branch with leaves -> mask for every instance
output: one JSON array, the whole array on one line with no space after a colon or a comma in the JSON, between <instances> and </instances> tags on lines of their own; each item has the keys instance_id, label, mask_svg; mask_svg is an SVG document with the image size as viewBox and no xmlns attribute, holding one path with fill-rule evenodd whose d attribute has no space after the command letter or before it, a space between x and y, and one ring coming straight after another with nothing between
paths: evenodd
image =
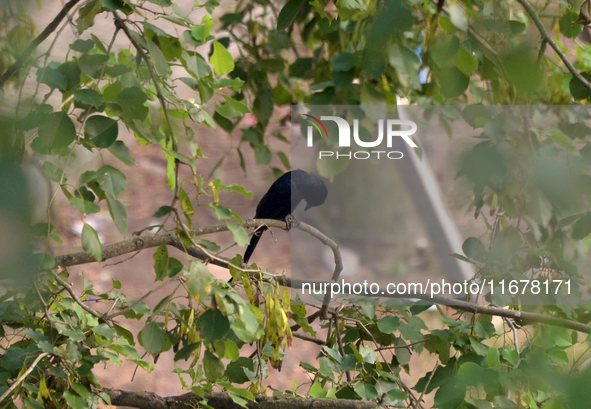
<instances>
[{"instance_id":1,"label":"branch with leaves","mask_svg":"<svg viewBox=\"0 0 591 409\"><path fill-rule=\"evenodd\" d=\"M513 319L526 324L540 323L567 328L591 334L591 326L571 320L525 311L520 311L473 303L444 296L416 293L387 295L386 289L381 288L376 294L384 294L379 297L406 298L420 299L426 302L451 307L458 310ZM179 249L200 260L226 268L230 268L230 261L212 260L204 250L196 247L187 248L176 236L174 232L167 233L130 239L105 247L103 254L103 261L130 253L167 244ZM335 272L342 270L342 261L338 247L335 242L312 226L305 223L293 226L306 232L333 250L335 257ZM64 267L97 262L92 256L84 252L55 256L56 265ZM301 280L283 276L272 276L281 285L300 290L304 284L314 285L318 288L330 287L330 283L323 281ZM286 222L269 219L250 219L244 221L243 227L250 228L265 225L287 230ZM199 227L190 232L196 236L221 232L229 230L226 224ZM253 270L245 269L240 266L232 266L256 278L260 276L262 270ZM323 310L328 312L328 304L323 304ZM364 295L371 297L376 297L370 293Z\"/></svg>"},{"instance_id":2,"label":"branch with leaves","mask_svg":"<svg viewBox=\"0 0 591 409\"><path fill-rule=\"evenodd\" d=\"M550 46L560 58L568 70L587 90L591 92L591 83L579 73L562 50L549 34L532 4L527 0L516 0L521 4L536 26L542 38L543 42L549 44Z\"/></svg>"},{"instance_id":3,"label":"branch with leaves","mask_svg":"<svg viewBox=\"0 0 591 409\"><path fill-rule=\"evenodd\" d=\"M288 396L256 396L256 402L248 402L248 409L332 409L336 405L343 409L374 409L379 407L376 403L358 400L338 400L338 405L334 400L309 398L303 397L286 395ZM110 396L112 405L146 409L185 409L201 401L200 397L193 393L176 396L164 397L148 392L137 392L114 389L105 389L106 393ZM243 407L239 405L226 393L218 393L211 395L206 395L208 406L217 409L239 409Z\"/></svg>"}]
</instances>

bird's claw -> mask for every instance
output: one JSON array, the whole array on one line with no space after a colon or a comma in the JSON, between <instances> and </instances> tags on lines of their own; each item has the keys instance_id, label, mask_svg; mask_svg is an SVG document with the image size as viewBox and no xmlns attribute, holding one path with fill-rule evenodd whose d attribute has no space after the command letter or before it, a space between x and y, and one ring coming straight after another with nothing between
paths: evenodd
<instances>
[{"instance_id":1,"label":"bird's claw","mask_svg":"<svg viewBox=\"0 0 591 409\"><path fill-rule=\"evenodd\" d=\"M293 225L294 226L300 227L301 225L300 221L294 216L292 215L288 215L284 220L287 226L287 231L290 231Z\"/></svg>"}]
</instances>

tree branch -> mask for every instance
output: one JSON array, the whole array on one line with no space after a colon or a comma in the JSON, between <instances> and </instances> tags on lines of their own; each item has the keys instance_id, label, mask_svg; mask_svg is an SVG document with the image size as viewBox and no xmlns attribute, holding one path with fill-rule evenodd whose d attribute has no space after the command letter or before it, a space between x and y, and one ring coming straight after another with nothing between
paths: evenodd
<instances>
[{"instance_id":1,"label":"tree branch","mask_svg":"<svg viewBox=\"0 0 591 409\"><path fill-rule=\"evenodd\" d=\"M524 8L527 13L533 21L541 35L543 40L547 42L561 59L570 73L589 91L591 92L591 83L580 74L574 67L568 59L566 55L552 39L529 0L517 0Z\"/></svg>"},{"instance_id":2,"label":"tree branch","mask_svg":"<svg viewBox=\"0 0 591 409\"><path fill-rule=\"evenodd\" d=\"M130 253L155 247L165 244L172 246L198 259L227 268L229 260L225 262L218 260L213 260L201 249L194 247L189 248L176 236L176 232L169 232L160 234L138 237L126 240L104 247L103 252L103 261ZM56 266L68 267L76 265L86 264L96 262L93 256L85 252L77 252L77 253L55 256ZM270 227L275 227L287 230L286 222L282 221L266 219L256 220L255 219L244 220L243 227L247 228L256 227L264 224ZM228 231L228 227L224 224L219 225L205 226L191 231L195 236ZM320 233L321 237L327 237L315 229L316 232Z\"/></svg>"},{"instance_id":3,"label":"tree branch","mask_svg":"<svg viewBox=\"0 0 591 409\"><path fill-rule=\"evenodd\" d=\"M248 409L332 409L336 407L343 409L373 409L379 407L377 403L359 400L340 400L309 398L305 398L297 396L258 396L255 401L248 404ZM148 392L135 392L112 389L105 389L106 393L110 396L112 405L146 409L185 409L196 406L194 405L202 399L193 393L169 397L164 397ZM243 408L235 403L227 393L217 393L212 395L206 395L208 405L216 409L238 409Z\"/></svg>"},{"instance_id":4,"label":"tree branch","mask_svg":"<svg viewBox=\"0 0 591 409\"><path fill-rule=\"evenodd\" d=\"M68 13L75 5L82 0L70 0L61 10L51 23L33 40L21 55L6 71L0 78L0 88L2 88L7 81L20 69L26 60L41 43L58 27L62 20L66 17Z\"/></svg>"},{"instance_id":5,"label":"tree branch","mask_svg":"<svg viewBox=\"0 0 591 409\"><path fill-rule=\"evenodd\" d=\"M396 294L388 294L385 288L380 288L377 293L382 298L414 298L468 312L509 318L529 324L534 323L539 323L563 327L586 333L591 335L591 326L571 320L531 312L519 311L477 304L442 296L418 293ZM119 256L136 251L159 246L163 244L171 245L198 259L226 268L230 265L219 260L213 260L201 249L194 247L188 248L176 237L174 232L167 233L130 239L105 247L103 253L103 260ZM97 262L92 256L84 252L55 256L56 266L66 267L76 265ZM301 280L283 276L274 276L278 284L300 290L305 283L318 288L330 288L330 282L323 281ZM248 228L257 227L264 224L270 227L275 227L287 230L287 224L283 221L264 219L248 219L243 222L243 227ZM324 244L335 243L319 231L303 222L295 227L312 235ZM221 225L206 226L190 231L196 236L225 231L229 228L225 224ZM340 252L338 246L334 244L335 259L340 260ZM247 273L256 278L260 277L260 271L254 271L246 270ZM377 295L368 294L357 294L375 298Z\"/></svg>"}]
</instances>

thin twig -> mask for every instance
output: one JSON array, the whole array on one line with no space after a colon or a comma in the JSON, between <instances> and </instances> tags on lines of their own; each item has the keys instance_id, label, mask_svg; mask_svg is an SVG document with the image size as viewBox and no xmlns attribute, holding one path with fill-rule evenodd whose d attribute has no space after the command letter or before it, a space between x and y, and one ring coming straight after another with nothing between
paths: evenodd
<instances>
[{"instance_id":1,"label":"thin twig","mask_svg":"<svg viewBox=\"0 0 591 409\"><path fill-rule=\"evenodd\" d=\"M428 338L408 344L404 345L389 346L385 347L377 348L376 351L388 350L395 349L400 349L404 348L410 350L410 347L419 344L426 342L428 342L430 338Z\"/></svg>"},{"instance_id":2,"label":"thin twig","mask_svg":"<svg viewBox=\"0 0 591 409\"><path fill-rule=\"evenodd\" d=\"M61 286L65 288L75 302L79 305L86 311L97 318L102 318L103 315L97 311L85 304L75 293L71 285L69 284L58 275L59 272L63 271L63 268L56 273L52 269L51 271L52 275Z\"/></svg>"},{"instance_id":3,"label":"thin twig","mask_svg":"<svg viewBox=\"0 0 591 409\"><path fill-rule=\"evenodd\" d=\"M6 71L0 78L0 88L2 88L8 79L10 79L22 66L27 59L35 50L59 25L73 7L82 0L71 0L66 4L54 19L29 45L21 55Z\"/></svg>"},{"instance_id":4,"label":"thin twig","mask_svg":"<svg viewBox=\"0 0 591 409\"><path fill-rule=\"evenodd\" d=\"M49 323L50 327L50 339L53 345L54 340L53 335L53 328L54 322L52 318L50 316L47 303L46 303L41 294L36 283L33 283L37 294L43 306L44 310L44 314Z\"/></svg>"},{"instance_id":5,"label":"thin twig","mask_svg":"<svg viewBox=\"0 0 591 409\"><path fill-rule=\"evenodd\" d=\"M48 353L41 353L33 362L29 368L11 385L9 389L4 392L0 398L0 402L1 402L10 395L15 388L21 383L22 383L27 376L33 371L41 359L48 355Z\"/></svg>"},{"instance_id":6,"label":"thin twig","mask_svg":"<svg viewBox=\"0 0 591 409\"><path fill-rule=\"evenodd\" d=\"M420 403L422 399L432 380L439 362L436 362L434 367L428 380L428 381L420 395L418 400L417 401L417 405L420 405Z\"/></svg>"},{"instance_id":7,"label":"thin twig","mask_svg":"<svg viewBox=\"0 0 591 409\"><path fill-rule=\"evenodd\" d=\"M345 353L342 341L339 327L338 316L338 309L337 311L333 316L334 318L336 335L339 351L344 358L345 354ZM346 371L345 374L346 374L347 382L351 382L351 376L350 371Z\"/></svg>"},{"instance_id":8,"label":"thin twig","mask_svg":"<svg viewBox=\"0 0 591 409\"><path fill-rule=\"evenodd\" d=\"M554 41L549 34L544 25L541 21L536 11L529 0L517 0L524 8L527 13L533 21L541 35L542 39L546 41L561 59L568 70L587 90L591 92L591 83L579 73L568 59L566 55Z\"/></svg>"},{"instance_id":9,"label":"thin twig","mask_svg":"<svg viewBox=\"0 0 591 409\"><path fill-rule=\"evenodd\" d=\"M322 346L326 345L326 342L317 338L312 337L304 334L296 333L292 333L293 337L301 339L305 341L308 341Z\"/></svg>"},{"instance_id":10,"label":"thin twig","mask_svg":"<svg viewBox=\"0 0 591 409\"><path fill-rule=\"evenodd\" d=\"M159 286L151 290L139 299L127 307L114 313L108 315L104 315L103 318L106 320L110 320L118 316L126 314L134 308L140 303L146 299L154 293L166 286L172 282L178 279L178 277L172 277L172 278L164 282Z\"/></svg>"}]
</instances>

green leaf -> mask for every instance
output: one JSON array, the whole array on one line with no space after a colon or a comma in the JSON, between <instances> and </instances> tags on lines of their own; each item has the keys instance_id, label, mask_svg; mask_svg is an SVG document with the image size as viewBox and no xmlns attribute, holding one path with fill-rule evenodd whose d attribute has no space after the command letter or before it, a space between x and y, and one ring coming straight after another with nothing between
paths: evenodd
<instances>
[{"instance_id":1,"label":"green leaf","mask_svg":"<svg viewBox=\"0 0 591 409\"><path fill-rule=\"evenodd\" d=\"M104 175L104 181L102 185L103 190L114 197L116 197L127 188L128 184L127 178L122 172L115 168L110 166L104 166L97 171Z\"/></svg>"},{"instance_id":2,"label":"green leaf","mask_svg":"<svg viewBox=\"0 0 591 409\"><path fill-rule=\"evenodd\" d=\"M575 38L581 33L583 26L579 24L573 24L578 19L578 15L574 12L567 9L564 14L562 18L561 17L559 21L560 33L569 38Z\"/></svg>"},{"instance_id":3,"label":"green leaf","mask_svg":"<svg viewBox=\"0 0 591 409\"><path fill-rule=\"evenodd\" d=\"M153 217L158 218L168 215L172 210L173 209L169 206L162 206L154 213Z\"/></svg>"},{"instance_id":4,"label":"green leaf","mask_svg":"<svg viewBox=\"0 0 591 409\"><path fill-rule=\"evenodd\" d=\"M499 350L496 348L492 348L488 350L486 358L486 362L489 367L495 367L499 365L500 364L500 360L499 355L500 357Z\"/></svg>"},{"instance_id":5,"label":"green leaf","mask_svg":"<svg viewBox=\"0 0 591 409\"><path fill-rule=\"evenodd\" d=\"M380 331L385 334L391 334L395 332L399 328L400 324L400 319L397 317L389 315L389 316L384 317L377 321L377 326Z\"/></svg>"},{"instance_id":6,"label":"green leaf","mask_svg":"<svg viewBox=\"0 0 591 409\"><path fill-rule=\"evenodd\" d=\"M224 95L222 95L223 97L228 103L230 105L236 110L242 113L248 113L252 112L250 110L244 101L238 101L228 96Z\"/></svg>"},{"instance_id":7,"label":"green leaf","mask_svg":"<svg viewBox=\"0 0 591 409\"><path fill-rule=\"evenodd\" d=\"M58 69L64 76L66 80L66 87L61 91L69 91L78 86L80 82L81 72L80 68L76 62L70 61L71 62L66 62L60 65Z\"/></svg>"},{"instance_id":8,"label":"green leaf","mask_svg":"<svg viewBox=\"0 0 591 409\"><path fill-rule=\"evenodd\" d=\"M53 150L67 147L76 140L76 129L70 117L64 112L60 111L47 115L39 127L39 139L45 147Z\"/></svg>"},{"instance_id":9,"label":"green leaf","mask_svg":"<svg viewBox=\"0 0 591 409\"><path fill-rule=\"evenodd\" d=\"M225 342L225 347L224 358L230 359L233 363L239 359L240 355L240 351L238 347L235 342L230 339L226 339Z\"/></svg>"},{"instance_id":10,"label":"green leaf","mask_svg":"<svg viewBox=\"0 0 591 409\"><path fill-rule=\"evenodd\" d=\"M153 256L154 262L154 268L156 276L156 281L161 281L168 276L168 262L169 260L167 246L166 244L162 244L156 251Z\"/></svg>"},{"instance_id":11,"label":"green leaf","mask_svg":"<svg viewBox=\"0 0 591 409\"><path fill-rule=\"evenodd\" d=\"M108 149L110 153L123 162L126 166L130 167L136 165L137 163L133 157L130 150L123 141L115 141Z\"/></svg>"},{"instance_id":12,"label":"green leaf","mask_svg":"<svg viewBox=\"0 0 591 409\"><path fill-rule=\"evenodd\" d=\"M474 330L475 334L479 336L482 339L486 339L490 338L495 335L495 329L494 325L490 322L484 321L477 321L474 326Z\"/></svg>"},{"instance_id":13,"label":"green leaf","mask_svg":"<svg viewBox=\"0 0 591 409\"><path fill-rule=\"evenodd\" d=\"M213 53L210 58L210 62L214 68L217 75L222 76L228 74L233 71L235 66L234 61L232 56L222 44L215 39L213 42Z\"/></svg>"},{"instance_id":14,"label":"green leaf","mask_svg":"<svg viewBox=\"0 0 591 409\"><path fill-rule=\"evenodd\" d=\"M94 25L94 19L96 15L102 11L102 6L99 0L92 0L80 9L78 17L76 21L76 26L78 34L82 34L85 30Z\"/></svg>"},{"instance_id":15,"label":"green leaf","mask_svg":"<svg viewBox=\"0 0 591 409\"><path fill-rule=\"evenodd\" d=\"M77 394L70 391L64 391L63 395L69 407L75 409L88 409L88 404L85 399L80 396Z\"/></svg>"},{"instance_id":16,"label":"green leaf","mask_svg":"<svg viewBox=\"0 0 591 409\"><path fill-rule=\"evenodd\" d=\"M189 73L193 75L198 80L211 74L211 69L203 57L199 54L195 52L183 51L181 61L185 64L183 64ZM179 79L188 85L191 86L188 80L193 78L185 79L187 78L181 78Z\"/></svg>"},{"instance_id":17,"label":"green leaf","mask_svg":"<svg viewBox=\"0 0 591 409\"><path fill-rule=\"evenodd\" d=\"M441 409L455 409L459 407L462 403L466 394L466 387L459 382L454 379L451 380L441 386L436 393L434 399L434 407Z\"/></svg>"},{"instance_id":18,"label":"green leaf","mask_svg":"<svg viewBox=\"0 0 591 409\"><path fill-rule=\"evenodd\" d=\"M398 44L392 44L387 49L389 64L394 67L402 85L407 86L412 85L419 86L419 72L421 64L421 61L414 51Z\"/></svg>"},{"instance_id":19,"label":"green leaf","mask_svg":"<svg viewBox=\"0 0 591 409\"><path fill-rule=\"evenodd\" d=\"M572 235L572 239L577 240L581 240L586 237L591 233L591 212L589 212L580 217L574 225Z\"/></svg>"},{"instance_id":20,"label":"green leaf","mask_svg":"<svg viewBox=\"0 0 591 409\"><path fill-rule=\"evenodd\" d=\"M97 91L93 89L81 89L74 92L75 101L82 105L98 107L103 103L103 96Z\"/></svg>"},{"instance_id":21,"label":"green leaf","mask_svg":"<svg viewBox=\"0 0 591 409\"><path fill-rule=\"evenodd\" d=\"M140 343L146 350L146 351L152 355L156 355L162 352L165 342L165 334L158 324L155 322L150 322L140 331L138 335L138 339Z\"/></svg>"},{"instance_id":22,"label":"green leaf","mask_svg":"<svg viewBox=\"0 0 591 409\"><path fill-rule=\"evenodd\" d=\"M468 88L470 82L469 77L465 75L462 71L455 67L446 67L437 72L436 76L440 85L442 94L445 98L450 99L455 98L463 94Z\"/></svg>"},{"instance_id":23,"label":"green leaf","mask_svg":"<svg viewBox=\"0 0 591 409\"><path fill-rule=\"evenodd\" d=\"M87 119L84 130L86 138L94 145L98 148L108 148L116 141L118 134L118 126L117 121L104 116L96 115Z\"/></svg>"},{"instance_id":24,"label":"green leaf","mask_svg":"<svg viewBox=\"0 0 591 409\"><path fill-rule=\"evenodd\" d=\"M204 354L203 361L203 366L206 377L209 382L214 382L223 376L224 370L224 366L220 359L208 350L206 349Z\"/></svg>"},{"instance_id":25,"label":"green leaf","mask_svg":"<svg viewBox=\"0 0 591 409\"><path fill-rule=\"evenodd\" d=\"M502 356L506 361L510 363L514 366L519 362L520 356L519 358L519 353L516 351L511 349L505 348L504 350L503 348Z\"/></svg>"},{"instance_id":26,"label":"green leaf","mask_svg":"<svg viewBox=\"0 0 591 409\"><path fill-rule=\"evenodd\" d=\"M451 21L454 26L459 29L463 31L467 30L468 26L468 17L465 8L458 3L451 3L447 8L448 13Z\"/></svg>"},{"instance_id":27,"label":"green leaf","mask_svg":"<svg viewBox=\"0 0 591 409\"><path fill-rule=\"evenodd\" d=\"M242 247L248 244L250 240L246 231L242 226L236 223L232 222L226 222L229 229L232 233L235 241L238 245Z\"/></svg>"},{"instance_id":28,"label":"green leaf","mask_svg":"<svg viewBox=\"0 0 591 409\"><path fill-rule=\"evenodd\" d=\"M243 186L235 184L230 184L225 187L230 191L234 191L250 199L252 199L252 192L246 190Z\"/></svg>"},{"instance_id":29,"label":"green leaf","mask_svg":"<svg viewBox=\"0 0 591 409\"><path fill-rule=\"evenodd\" d=\"M507 80L516 88L518 92L528 94L539 90L544 82L545 76L542 65L538 63L535 55L533 51L529 46L523 45L519 45L502 56L501 61L507 76Z\"/></svg>"},{"instance_id":30,"label":"green leaf","mask_svg":"<svg viewBox=\"0 0 591 409\"><path fill-rule=\"evenodd\" d=\"M458 38L454 35L445 35L435 39L429 47L429 54L434 63L438 66L442 68L448 66L452 59L460 49L460 42Z\"/></svg>"},{"instance_id":31,"label":"green leaf","mask_svg":"<svg viewBox=\"0 0 591 409\"><path fill-rule=\"evenodd\" d=\"M225 207L218 205L215 204L215 203L211 203L210 202L209 207L213 209L215 215L218 220L222 220L227 219L232 217L232 213L231 210Z\"/></svg>"},{"instance_id":32,"label":"green leaf","mask_svg":"<svg viewBox=\"0 0 591 409\"><path fill-rule=\"evenodd\" d=\"M282 164L285 168L287 170L291 170L291 166L290 161L288 157L284 152L280 151L276 153L278 154L277 155L280 160Z\"/></svg>"},{"instance_id":33,"label":"green leaf","mask_svg":"<svg viewBox=\"0 0 591 409\"><path fill-rule=\"evenodd\" d=\"M572 78L569 83L569 90L575 100L587 99L591 97L591 93L577 78L573 77ZM583 77L589 81L591 81L591 71L583 72L580 73Z\"/></svg>"},{"instance_id":34,"label":"green leaf","mask_svg":"<svg viewBox=\"0 0 591 409\"><path fill-rule=\"evenodd\" d=\"M467 385L472 386L477 386L481 384L488 388L498 383L498 372L489 369L472 362L466 362L459 367L458 374L458 378Z\"/></svg>"},{"instance_id":35,"label":"green leaf","mask_svg":"<svg viewBox=\"0 0 591 409\"><path fill-rule=\"evenodd\" d=\"M354 389L355 391L362 399L367 400L376 399L378 398L378 394L376 389L375 386L364 382L360 382L355 385Z\"/></svg>"},{"instance_id":36,"label":"green leaf","mask_svg":"<svg viewBox=\"0 0 591 409\"><path fill-rule=\"evenodd\" d=\"M181 187L179 190L179 199L181 206L181 208L185 214L189 217L193 215L195 211L190 198L183 188Z\"/></svg>"},{"instance_id":37,"label":"green leaf","mask_svg":"<svg viewBox=\"0 0 591 409\"><path fill-rule=\"evenodd\" d=\"M320 382L314 382L311 387L308 393L311 397L316 398L325 398L326 396L326 391L323 390L322 385Z\"/></svg>"},{"instance_id":38,"label":"green leaf","mask_svg":"<svg viewBox=\"0 0 591 409\"><path fill-rule=\"evenodd\" d=\"M546 132L546 136L550 139L570 152L573 152L576 148L569 137L567 136L561 131L557 129L552 129Z\"/></svg>"},{"instance_id":39,"label":"green leaf","mask_svg":"<svg viewBox=\"0 0 591 409\"><path fill-rule=\"evenodd\" d=\"M84 40L80 39L76 39L70 46L71 49L78 52L82 53L86 53L91 50L94 46L94 42L90 39ZM82 13L82 9L80 13L81 15Z\"/></svg>"},{"instance_id":40,"label":"green leaf","mask_svg":"<svg viewBox=\"0 0 591 409\"><path fill-rule=\"evenodd\" d=\"M267 91L258 93L253 104L253 113L259 122L264 124L268 124L270 118L273 112L274 104L271 93Z\"/></svg>"},{"instance_id":41,"label":"green leaf","mask_svg":"<svg viewBox=\"0 0 591 409\"><path fill-rule=\"evenodd\" d=\"M200 331L201 336L207 343L212 343L223 338L230 330L230 323L227 317L226 317L218 310L213 310L209 309L202 314L197 321L196 326Z\"/></svg>"},{"instance_id":42,"label":"green leaf","mask_svg":"<svg viewBox=\"0 0 591 409\"><path fill-rule=\"evenodd\" d=\"M198 302L203 302L210 293L212 284L214 282L214 278L206 266L202 263L197 261L193 261L190 268L186 273L188 277L187 286L190 295Z\"/></svg>"},{"instance_id":43,"label":"green leaf","mask_svg":"<svg viewBox=\"0 0 591 409\"><path fill-rule=\"evenodd\" d=\"M306 0L289 0L280 11L277 21L277 30L282 30L286 29L291 26L303 5L306 3Z\"/></svg>"},{"instance_id":44,"label":"green leaf","mask_svg":"<svg viewBox=\"0 0 591 409\"><path fill-rule=\"evenodd\" d=\"M485 247L479 239L474 237L470 237L466 239L462 246L462 250L466 256L473 260L480 261L485 261L487 252Z\"/></svg>"},{"instance_id":45,"label":"green leaf","mask_svg":"<svg viewBox=\"0 0 591 409\"><path fill-rule=\"evenodd\" d=\"M78 65L83 73L93 78L98 78L101 72L103 67L108 61L109 57L103 54L85 54L78 59Z\"/></svg>"},{"instance_id":46,"label":"green leaf","mask_svg":"<svg viewBox=\"0 0 591 409\"><path fill-rule=\"evenodd\" d=\"M182 348L176 353L174 357L174 361L176 362L180 360L186 360L193 356L194 351L198 350L201 346L201 342L195 342L197 343L192 343L187 345Z\"/></svg>"},{"instance_id":47,"label":"green leaf","mask_svg":"<svg viewBox=\"0 0 591 409\"><path fill-rule=\"evenodd\" d=\"M248 382L249 380L248 376L245 373L245 369L252 372L254 369L253 360L245 357L240 357L237 361L229 363L226 369L226 374L230 382L234 384L240 384Z\"/></svg>"},{"instance_id":48,"label":"green leaf","mask_svg":"<svg viewBox=\"0 0 591 409\"><path fill-rule=\"evenodd\" d=\"M225 104L221 105L215 104L216 112L217 112L225 118L231 118L242 117L242 113L235 109L234 108L233 106L229 104Z\"/></svg>"},{"instance_id":49,"label":"green leaf","mask_svg":"<svg viewBox=\"0 0 591 409\"><path fill-rule=\"evenodd\" d=\"M133 87L125 88L117 95L115 102L121 109L121 116L127 119L132 119L143 120L147 115L149 110L144 104L147 100L147 96L140 87L134 85Z\"/></svg>"},{"instance_id":50,"label":"green leaf","mask_svg":"<svg viewBox=\"0 0 591 409\"><path fill-rule=\"evenodd\" d=\"M148 0L149 2L157 5L161 7L170 7L172 4L172 0Z\"/></svg>"},{"instance_id":51,"label":"green leaf","mask_svg":"<svg viewBox=\"0 0 591 409\"><path fill-rule=\"evenodd\" d=\"M357 58L355 54L345 52L337 55L331 58L330 62L334 72L344 72L348 71L352 69L356 66L357 62Z\"/></svg>"},{"instance_id":52,"label":"green leaf","mask_svg":"<svg viewBox=\"0 0 591 409\"><path fill-rule=\"evenodd\" d=\"M158 74L165 78L168 78L172 72L172 71L167 62L162 51L152 40L148 38L144 38L146 41L146 43L149 54Z\"/></svg>"},{"instance_id":53,"label":"green leaf","mask_svg":"<svg viewBox=\"0 0 591 409\"><path fill-rule=\"evenodd\" d=\"M116 324L113 324L113 326L119 336L123 337L130 345L135 345L134 337L133 333L125 328L120 326Z\"/></svg>"},{"instance_id":54,"label":"green leaf","mask_svg":"<svg viewBox=\"0 0 591 409\"><path fill-rule=\"evenodd\" d=\"M471 336L469 337L470 343L470 344L476 353L481 356L486 356L488 352L487 347L475 338Z\"/></svg>"},{"instance_id":55,"label":"green leaf","mask_svg":"<svg viewBox=\"0 0 591 409\"><path fill-rule=\"evenodd\" d=\"M214 25L212 17L207 15L202 18L201 25L195 25L191 30L191 35L194 39L203 43L208 40L206 39L211 35L211 30Z\"/></svg>"},{"instance_id":56,"label":"green leaf","mask_svg":"<svg viewBox=\"0 0 591 409\"><path fill-rule=\"evenodd\" d=\"M57 166L54 164L50 162L45 162L42 166L45 172L45 173L50 180L56 183L62 183L62 178L64 175L63 171ZM64 182L68 179L64 177L63 180Z\"/></svg>"},{"instance_id":57,"label":"green leaf","mask_svg":"<svg viewBox=\"0 0 591 409\"><path fill-rule=\"evenodd\" d=\"M492 120L492 116L488 107L483 105L469 105L462 110L462 118L473 128L482 128L488 122Z\"/></svg>"},{"instance_id":58,"label":"green leaf","mask_svg":"<svg viewBox=\"0 0 591 409\"><path fill-rule=\"evenodd\" d=\"M237 338L246 343L250 343L254 342L264 335L264 330L261 324L262 317L255 306L247 305L240 308L240 320L232 323L231 328Z\"/></svg>"},{"instance_id":59,"label":"green leaf","mask_svg":"<svg viewBox=\"0 0 591 409\"><path fill-rule=\"evenodd\" d=\"M553 362L558 365L564 365L568 364L569 361L567 352L561 349L554 349L547 352L552 362Z\"/></svg>"},{"instance_id":60,"label":"green leaf","mask_svg":"<svg viewBox=\"0 0 591 409\"><path fill-rule=\"evenodd\" d=\"M109 340L111 340L117 336L117 331L114 329L110 328L107 324L103 323L93 328L93 332L96 334L101 336Z\"/></svg>"},{"instance_id":61,"label":"green leaf","mask_svg":"<svg viewBox=\"0 0 591 409\"><path fill-rule=\"evenodd\" d=\"M73 197L69 199L70 203L77 209L85 214L89 214L96 213L100 212L100 208L97 204L90 202L86 200L75 197Z\"/></svg>"},{"instance_id":62,"label":"green leaf","mask_svg":"<svg viewBox=\"0 0 591 409\"><path fill-rule=\"evenodd\" d=\"M452 60L454 64L462 73L468 77L478 68L478 60L474 55L464 48L460 47L459 51L455 55Z\"/></svg>"},{"instance_id":63,"label":"green leaf","mask_svg":"<svg viewBox=\"0 0 591 409\"><path fill-rule=\"evenodd\" d=\"M168 272L168 276L171 277L175 276L181 272L183 270L184 266L182 262L175 258L171 257L169 257Z\"/></svg>"},{"instance_id":64,"label":"green leaf","mask_svg":"<svg viewBox=\"0 0 591 409\"><path fill-rule=\"evenodd\" d=\"M84 223L81 235L82 246L85 251L89 254L93 256L98 262L102 261L103 247L98 236L97 232L91 226L86 223Z\"/></svg>"}]
</instances>

